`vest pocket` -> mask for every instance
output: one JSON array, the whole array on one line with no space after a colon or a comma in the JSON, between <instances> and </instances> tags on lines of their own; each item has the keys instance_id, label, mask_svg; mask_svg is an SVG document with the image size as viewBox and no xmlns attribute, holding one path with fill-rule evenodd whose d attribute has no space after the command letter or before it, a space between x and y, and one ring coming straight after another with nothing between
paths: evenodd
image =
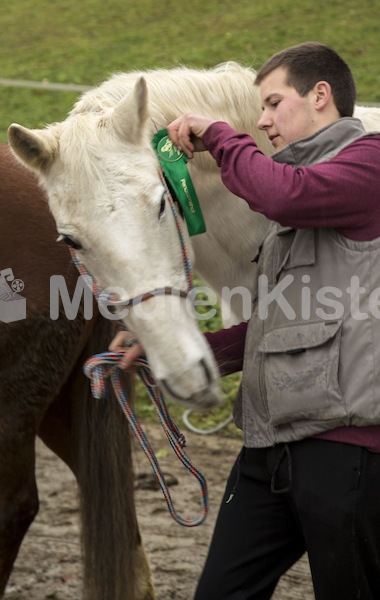
<instances>
[{"instance_id":1,"label":"vest pocket","mask_svg":"<svg viewBox=\"0 0 380 600\"><path fill-rule=\"evenodd\" d=\"M346 415L345 405L338 382L338 374L342 321L320 321L313 323L299 323L282 327L265 333L257 349L264 354L264 372L267 402L271 425L276 426L294 421L315 419L320 420L336 419Z\"/></svg>"}]
</instances>

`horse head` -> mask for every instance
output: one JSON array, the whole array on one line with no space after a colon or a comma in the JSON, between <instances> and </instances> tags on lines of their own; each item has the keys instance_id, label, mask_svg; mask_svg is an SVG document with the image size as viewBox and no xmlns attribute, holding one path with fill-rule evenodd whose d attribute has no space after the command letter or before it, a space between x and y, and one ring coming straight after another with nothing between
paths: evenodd
<instances>
[{"instance_id":1,"label":"horse head","mask_svg":"<svg viewBox=\"0 0 380 600\"><path fill-rule=\"evenodd\" d=\"M181 292L168 295L153 294L144 303L118 307L119 316L127 328L134 333L144 347L152 370L159 384L176 400L202 407L211 406L219 402L218 371L212 354L197 325L191 305L183 292L188 290L188 280L176 223L168 204L167 192L162 183L158 162L151 145L151 129L148 125L149 113L147 86L144 77L139 77L132 88L114 105L101 110L72 112L66 120L41 130L30 130L16 124L9 127L9 142L16 157L28 168L36 173L47 194L50 209L56 222L59 237L74 249L77 256L91 274L99 287L118 295L122 302L158 289L169 289ZM187 241L187 232L184 226L181 233Z\"/></svg>"}]
</instances>

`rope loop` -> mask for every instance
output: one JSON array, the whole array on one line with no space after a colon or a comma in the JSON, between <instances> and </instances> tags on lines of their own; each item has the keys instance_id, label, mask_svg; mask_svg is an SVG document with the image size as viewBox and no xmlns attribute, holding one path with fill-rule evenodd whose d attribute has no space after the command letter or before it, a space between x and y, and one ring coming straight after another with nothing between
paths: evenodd
<instances>
[{"instance_id":1,"label":"rope loop","mask_svg":"<svg viewBox=\"0 0 380 600\"><path fill-rule=\"evenodd\" d=\"M95 398L100 399L105 398L106 388L106 379L110 378L117 398L129 425L146 455L157 478L166 501L170 515L178 523L187 527L193 527L202 524L206 518L208 511L207 498L208 494L206 481L203 475L190 461L185 450L186 444L186 439L172 419L169 413L160 388L152 377L147 360L141 356L134 363L138 368L138 374L145 385L155 407L161 424L172 448L178 458L186 468L199 482L202 495L202 510L198 517L193 520L187 520L181 517L176 511L165 479L153 449L134 412L123 386L121 376L122 370L117 366L124 353L105 352L89 358L84 366L85 375L90 378L92 392Z\"/></svg>"}]
</instances>

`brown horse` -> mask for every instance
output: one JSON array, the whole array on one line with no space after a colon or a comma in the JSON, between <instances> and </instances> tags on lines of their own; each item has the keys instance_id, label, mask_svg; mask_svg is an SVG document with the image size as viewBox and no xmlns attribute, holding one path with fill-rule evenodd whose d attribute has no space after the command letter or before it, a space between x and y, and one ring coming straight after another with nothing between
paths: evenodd
<instances>
[{"instance_id":1,"label":"brown horse","mask_svg":"<svg viewBox=\"0 0 380 600\"><path fill-rule=\"evenodd\" d=\"M0 202L1 220L0 249L0 270L11 268L16 278L22 280L25 285L22 295L26 300L26 319L0 321L0 599L3 594L21 542L38 509L38 496L35 479L35 440L36 434L70 467L79 483L84 557L85 598L93 600L150 600L155 598L148 565L140 538L134 507L132 466L129 430L115 398L95 402L89 391L89 384L82 372L82 366L86 358L97 352L106 350L113 333L113 323L99 316L95 307L93 320L85 320L82 305L75 320L68 320L61 304L59 318L53 321L50 316L50 276L63 274L71 298L79 277L66 247L56 243L57 233L46 202L33 176L17 163L11 155L6 144L0 144ZM131 382L128 378L126 384L131 394Z\"/></svg>"}]
</instances>

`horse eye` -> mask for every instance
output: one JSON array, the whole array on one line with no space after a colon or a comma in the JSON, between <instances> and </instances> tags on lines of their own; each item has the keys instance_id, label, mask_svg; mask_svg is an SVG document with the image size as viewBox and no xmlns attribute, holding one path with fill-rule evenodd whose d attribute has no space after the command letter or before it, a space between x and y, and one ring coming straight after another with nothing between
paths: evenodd
<instances>
[{"instance_id":1,"label":"horse eye","mask_svg":"<svg viewBox=\"0 0 380 600\"><path fill-rule=\"evenodd\" d=\"M65 235L60 235L57 240L57 241L61 241L61 240L65 242L65 244L69 246L75 250L79 250L78 251L82 249L82 245L78 242L69 236Z\"/></svg>"},{"instance_id":2,"label":"horse eye","mask_svg":"<svg viewBox=\"0 0 380 600\"><path fill-rule=\"evenodd\" d=\"M68 236L64 236L64 241L67 245L71 247L75 250L79 250L78 251L82 249L82 245L78 242L72 238Z\"/></svg>"},{"instance_id":3,"label":"horse eye","mask_svg":"<svg viewBox=\"0 0 380 600\"><path fill-rule=\"evenodd\" d=\"M159 213L159 219L161 218L165 210L166 203L165 198L165 194L164 194L161 199L161 201Z\"/></svg>"}]
</instances>

